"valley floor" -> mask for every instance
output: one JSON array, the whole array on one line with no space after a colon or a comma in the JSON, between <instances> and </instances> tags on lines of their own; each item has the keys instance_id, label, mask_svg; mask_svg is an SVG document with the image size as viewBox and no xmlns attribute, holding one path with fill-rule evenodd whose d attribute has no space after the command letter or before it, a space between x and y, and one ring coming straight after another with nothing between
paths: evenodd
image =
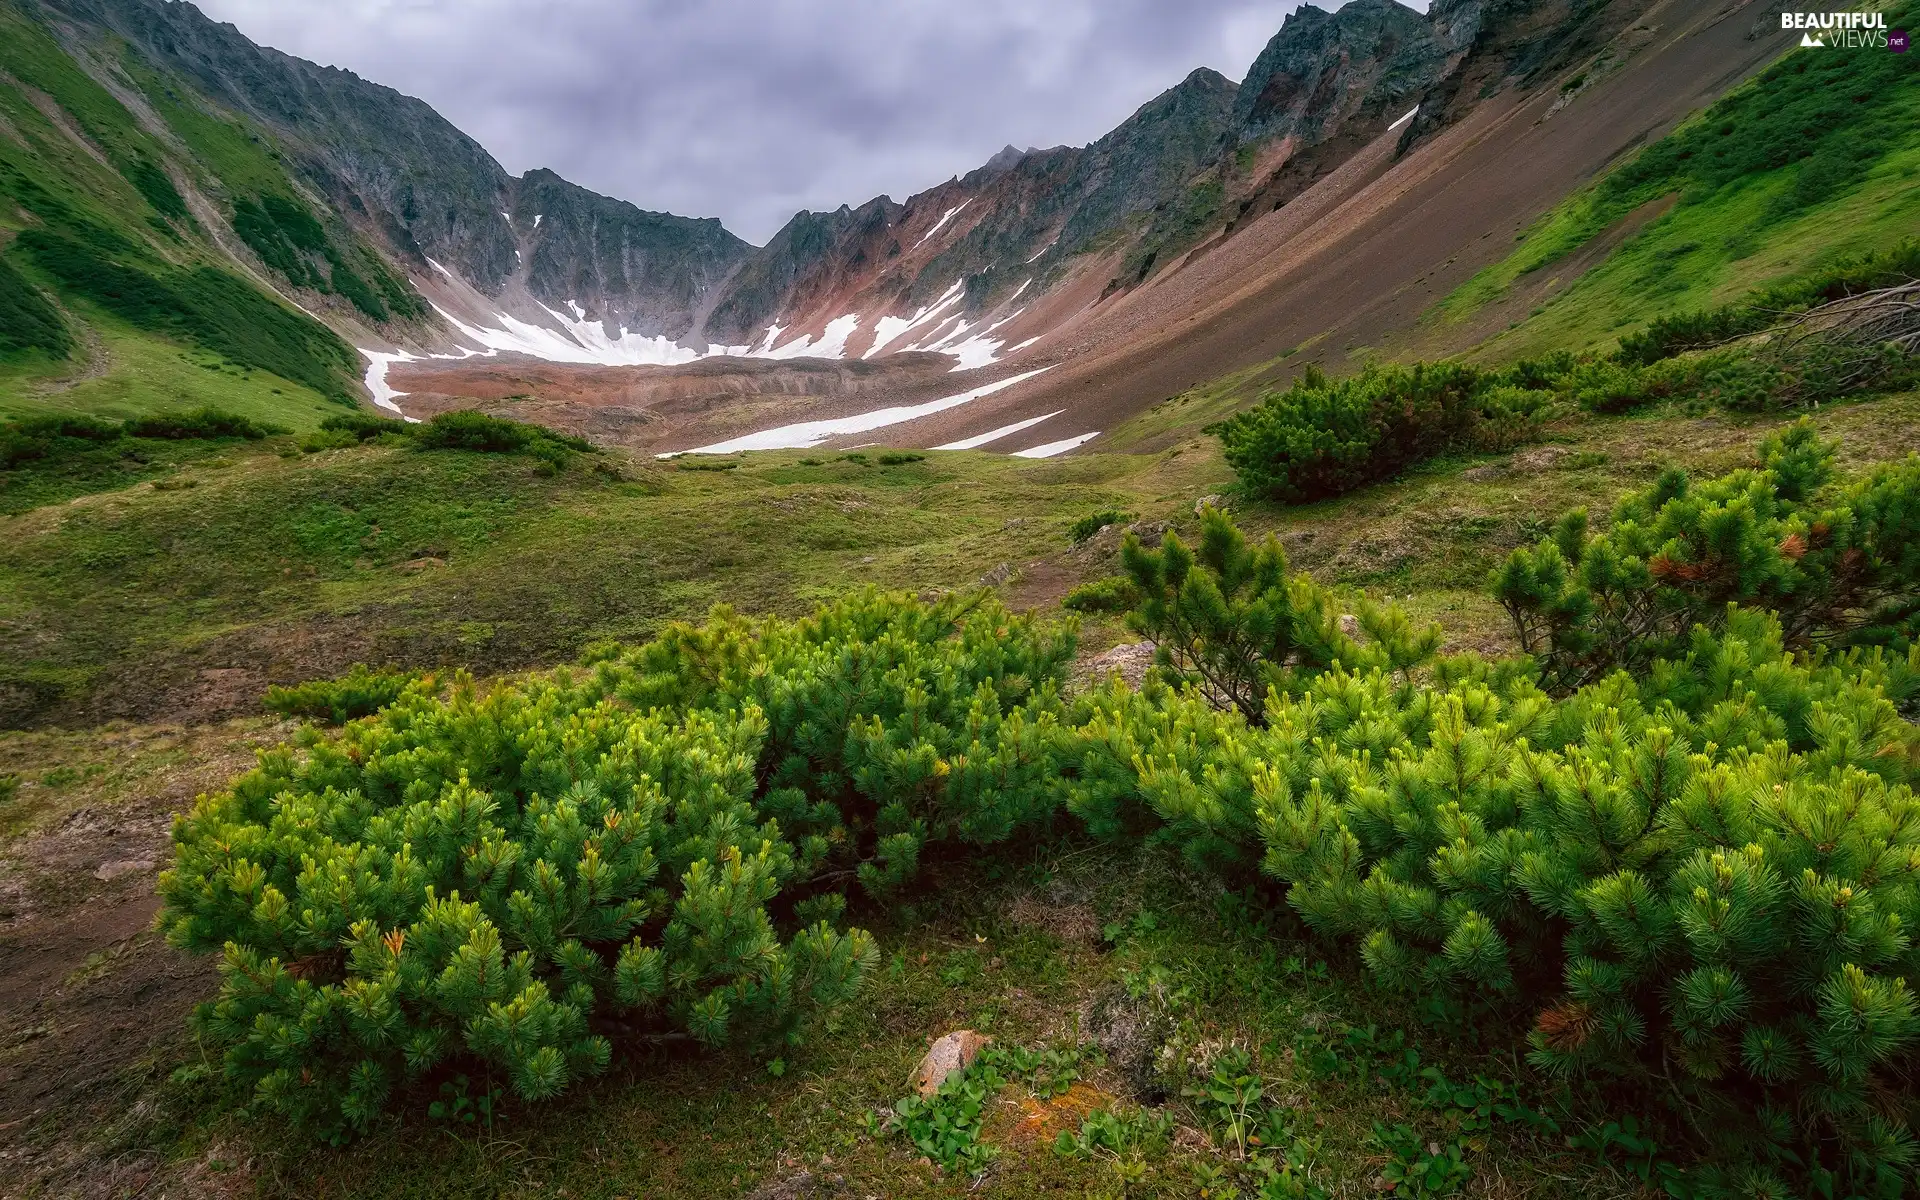
<instances>
[{"instance_id":1,"label":"valley floor","mask_svg":"<svg viewBox=\"0 0 1920 1200\"><path fill-rule=\"evenodd\" d=\"M449 1129L419 1112L340 1152L226 1115L184 1015L215 989L213 963L169 950L150 927L173 814L296 730L259 713L265 685L332 673L358 660L507 672L566 662L598 638L641 638L724 597L743 610L793 613L860 585L920 589L995 585L1018 607L1052 610L1069 588L1113 572L1118 529L1072 546L1067 526L1106 508L1191 531L1197 501L1230 490L1216 442L1190 434L1210 400L1199 392L1142 416L1126 435L1172 443L1157 451L1033 462L960 452L918 458L784 452L682 464L586 455L556 477L536 474L524 459L373 447L300 455L274 439L153 466L156 478L101 492L99 480L41 480L48 502L0 519L11 716L37 728L0 735L0 774L18 782L0 808L0 1194L110 1196L720 1196L1083 1195L1194 1195L1196 1174L1231 1158L1194 1097L1168 1096L1170 1147L1143 1178L1124 1184L1110 1156L1060 1157L1052 1142L1092 1108L1129 1097L1128 1028L1171 1021L1195 1040L1241 1040L1294 1063L1283 1101L1319 1145L1315 1180L1341 1197L1374 1194L1383 1158L1374 1124L1469 1149L1473 1196L1641 1195L1641 1181L1542 1132L1475 1131L1351 1028L1404 1029L1419 1064L1471 1079L1491 1048L1432 1032L1461 1013L1396 1007L1285 928L1256 928L1236 897L1169 867L1066 841L1036 846L997 879L948 865L919 907L860 916L882 939L886 982L858 1015L824 1022L784 1061L643 1056L536 1116L510 1108L494 1129ZM1416 617L1438 618L1455 648L1508 649L1504 618L1483 593L1487 568L1575 503L1598 508L1674 463L1716 472L1736 466L1780 419L1669 410L1567 421L1539 444L1487 459L1442 461L1336 501L1289 509L1239 502L1242 526L1279 534L1294 565L1349 591L1404 597ZM898 1139L872 1137L864 1115L893 1103L928 1041L961 1026L1013 1044L1105 1046L1064 1095L1037 1099L1016 1087L996 1098L985 1139L1001 1153L979 1182L943 1177ZM1920 451L1920 393L1818 410L1851 468ZM1110 617L1084 624L1078 677L1109 648L1133 641Z\"/></svg>"}]
</instances>

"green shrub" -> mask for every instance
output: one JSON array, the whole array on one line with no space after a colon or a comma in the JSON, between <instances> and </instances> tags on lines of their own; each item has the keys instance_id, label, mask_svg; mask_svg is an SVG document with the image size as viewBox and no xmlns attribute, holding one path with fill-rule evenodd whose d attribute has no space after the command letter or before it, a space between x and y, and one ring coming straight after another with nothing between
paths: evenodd
<instances>
[{"instance_id":1,"label":"green shrub","mask_svg":"<svg viewBox=\"0 0 1920 1200\"><path fill-rule=\"evenodd\" d=\"M925 461L925 454L897 452L883 454L878 457L877 461L878 465L885 466L905 465Z\"/></svg>"},{"instance_id":2,"label":"green shrub","mask_svg":"<svg viewBox=\"0 0 1920 1200\"><path fill-rule=\"evenodd\" d=\"M1920 1019L1907 986L1920 964L1905 929L1920 913L1920 734L1899 712L1920 693L1920 649L1791 652L1792 602L1780 613L1726 607L1630 674L1616 670L1558 701L1540 689L1523 662L1436 659L1419 684L1381 666L1334 661L1290 672L1256 719L1200 687L1133 692L1113 684L1078 701L1067 724L1068 806L1094 833L1166 842L1194 866L1237 874L1258 868L1288 888L1288 902L1319 935L1355 944L1372 977L1397 989L1476 991L1530 1023L1533 1062L1550 1074L1611 1074L1678 1092L1730 1162L1766 1158L1859 1187L1897 1176L1909 1163L1915 1096L1907 1058L1920 1042ZM1803 498L1820 486L1825 460L1790 438L1764 452L1774 491ZM1857 494L1862 512L1912 503Z\"/></svg>"},{"instance_id":3,"label":"green shrub","mask_svg":"<svg viewBox=\"0 0 1920 1200\"><path fill-rule=\"evenodd\" d=\"M1391 478L1413 463L1442 454L1474 448L1483 423L1506 427L1484 435L1495 444L1513 444L1532 417L1512 410L1512 396L1502 391L1504 409L1485 412L1478 394L1494 381L1469 367L1441 362L1404 368L1371 366L1358 375L1332 381L1311 367L1284 392L1269 393L1258 406L1216 425L1227 459L1247 487L1281 501L1304 502L1339 495L1368 483Z\"/></svg>"},{"instance_id":4,"label":"green shrub","mask_svg":"<svg viewBox=\"0 0 1920 1200\"><path fill-rule=\"evenodd\" d=\"M257 423L245 417L209 406L187 411L155 414L128 419L124 427L126 436L170 440L211 440L225 438L257 440L287 431L278 428Z\"/></svg>"},{"instance_id":5,"label":"green shrub","mask_svg":"<svg viewBox=\"0 0 1920 1200\"><path fill-rule=\"evenodd\" d=\"M389 418L361 409L352 412L333 414L322 420L318 431L329 436L328 448L373 440L382 436L411 437L416 426L403 420Z\"/></svg>"},{"instance_id":6,"label":"green shrub","mask_svg":"<svg viewBox=\"0 0 1920 1200\"><path fill-rule=\"evenodd\" d=\"M1355 667L1365 664L1403 673L1432 657L1440 644L1437 626L1416 634L1400 610L1357 603L1358 622L1373 640L1365 646L1344 632L1332 596L1305 576L1288 577L1285 553L1274 536L1253 548L1226 514L1209 506L1202 510L1201 544L1192 550L1170 529L1157 550L1145 548L1131 532L1122 544L1122 566L1138 598L1129 625L1156 644L1156 661L1174 682L1192 687L1216 703L1258 721L1269 689L1340 663Z\"/></svg>"},{"instance_id":7,"label":"green shrub","mask_svg":"<svg viewBox=\"0 0 1920 1200\"><path fill-rule=\"evenodd\" d=\"M540 460L539 471L548 474L558 473L578 452L594 452L594 447L587 440L533 424L497 418L474 410L458 410L439 414L424 424L409 427L407 431L418 448L424 450L460 450L483 453L525 454Z\"/></svg>"},{"instance_id":8,"label":"green shrub","mask_svg":"<svg viewBox=\"0 0 1920 1200\"><path fill-rule=\"evenodd\" d=\"M1138 603L1139 595L1132 582L1123 576L1115 576L1076 586L1062 599L1062 606L1070 611L1092 614L1125 612L1131 610Z\"/></svg>"},{"instance_id":9,"label":"green shrub","mask_svg":"<svg viewBox=\"0 0 1920 1200\"><path fill-rule=\"evenodd\" d=\"M263 1105L335 1134L366 1127L397 1089L460 1066L492 1066L523 1099L541 1099L606 1066L613 1046L588 1028L588 1018L616 1014L628 1028L713 1043L787 1038L808 1008L849 999L876 959L871 938L819 922L842 908L851 880L882 896L908 883L928 849L997 843L1053 814L1060 780L1051 756L1059 709L1054 690L1073 640L980 597L937 603L868 593L798 621L747 622L722 610L705 626L675 625L647 647L601 650L588 683L538 680L482 690L463 678L444 698L415 687L301 755L283 750L176 824L176 867L163 876L164 925L176 945L225 952L222 995L195 1019L225 1053L226 1071Z\"/></svg>"},{"instance_id":10,"label":"green shrub","mask_svg":"<svg viewBox=\"0 0 1920 1200\"><path fill-rule=\"evenodd\" d=\"M364 664L355 664L345 675L329 680L315 680L290 687L270 686L264 700L266 708L283 716L329 721L337 725L368 716L393 703L418 677L412 673L372 668Z\"/></svg>"},{"instance_id":11,"label":"green shrub","mask_svg":"<svg viewBox=\"0 0 1920 1200\"><path fill-rule=\"evenodd\" d=\"M29 462L60 458L118 440L124 435L119 424L82 416L49 416L0 423L0 469L11 469Z\"/></svg>"},{"instance_id":12,"label":"green shrub","mask_svg":"<svg viewBox=\"0 0 1920 1200\"><path fill-rule=\"evenodd\" d=\"M1602 414L1615 414L1630 411L1652 402L1696 394L1702 372L1716 363L1741 360L1721 354L1718 358L1661 360L1647 366L1634 366L1608 359L1586 361L1575 366L1561 384L1573 402L1586 411Z\"/></svg>"},{"instance_id":13,"label":"green shrub","mask_svg":"<svg viewBox=\"0 0 1920 1200\"><path fill-rule=\"evenodd\" d=\"M66 359L72 351L73 339L61 314L47 298L4 259L0 257L0 355L11 355L37 350L54 359Z\"/></svg>"},{"instance_id":14,"label":"green shrub","mask_svg":"<svg viewBox=\"0 0 1920 1200\"><path fill-rule=\"evenodd\" d=\"M175 824L176 863L162 877L163 925L172 943L191 950L223 950L221 996L194 1017L201 1034L223 1049L227 1074L259 1104L334 1137L368 1126L396 1090L466 1063L494 1070L522 1100L541 1100L608 1066L614 1046L589 1028L589 1017L619 1014L628 1025L712 1043L785 1037L806 1010L854 995L877 957L870 937L820 924L782 936L768 907L804 868L805 854L755 802L755 766L768 726L759 710L674 715L623 708L564 681L483 690L461 679L446 699L408 691L380 715L315 744L306 755L275 751L227 791L203 798Z\"/></svg>"},{"instance_id":15,"label":"green shrub","mask_svg":"<svg viewBox=\"0 0 1920 1200\"><path fill-rule=\"evenodd\" d=\"M1121 525L1133 519L1135 514L1114 509L1106 509L1081 518L1070 527L1068 533L1069 540L1077 545L1086 541L1110 525Z\"/></svg>"},{"instance_id":16,"label":"green shrub","mask_svg":"<svg viewBox=\"0 0 1920 1200\"><path fill-rule=\"evenodd\" d=\"M1057 689L1073 651L1073 634L1013 614L989 596L952 598L933 604L870 592L826 608L807 620L749 622L722 609L702 628L675 624L653 642L597 663L597 687L636 708L735 710L751 706L764 713L769 727L759 762L763 808L797 844L807 868L856 879L870 895L888 895L915 877L922 854L936 848L991 845L1049 819L1057 804L1049 762L1058 713Z\"/></svg>"},{"instance_id":17,"label":"green shrub","mask_svg":"<svg viewBox=\"0 0 1920 1200\"><path fill-rule=\"evenodd\" d=\"M1590 536L1583 510L1564 519L1554 537L1515 551L1490 579L1493 593L1510 615L1521 650L1539 658L1548 686L1560 691L1598 680L1619 667L1644 671L1655 659L1681 653L1696 626L1719 627L1730 603L1778 611L1790 644L1881 642L1905 645L1920 618L1920 457L1879 468L1862 478L1831 488L1833 447L1803 422L1762 442L1757 467L1697 484L1684 472L1672 469L1646 490L1619 502L1605 535Z\"/></svg>"}]
</instances>

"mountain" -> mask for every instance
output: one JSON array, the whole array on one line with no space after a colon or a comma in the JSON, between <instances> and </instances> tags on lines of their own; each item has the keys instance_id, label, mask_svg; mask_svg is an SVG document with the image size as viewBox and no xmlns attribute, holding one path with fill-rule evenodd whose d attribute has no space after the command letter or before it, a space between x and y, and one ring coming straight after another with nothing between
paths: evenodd
<instances>
[{"instance_id":1,"label":"mountain","mask_svg":"<svg viewBox=\"0 0 1920 1200\"><path fill-rule=\"evenodd\" d=\"M1087 147L1003 148L977 169L911 196L797 214L763 247L750 246L716 221L646 211L537 169L517 178L425 103L355 75L261 47L182 0L0 0L10 36L0 86L12 124L0 127L0 187L13 203L0 217L12 290L65 313L55 325L83 327L100 313L343 400L367 360L364 386L389 406L407 389L408 363L513 353L581 367L682 367L716 353L748 360L726 372L728 405L761 359L899 360L903 402L940 397L918 356L940 354L952 368L1026 377L1102 346L1173 326L1220 296L1194 290L1198 265L1278 252L1250 229L1319 219L1329 202L1489 111L1587 62L1596 70L1638 50L1629 33L1648 11L1680 0L1437 0L1427 15L1390 0L1355 0L1331 12L1306 4L1289 14L1240 83L1197 69ZM434 378L434 404L459 402L457 371L435 367ZM235 315L248 308L267 315L254 330ZM870 376L837 375L864 395ZM68 329L66 356L86 353Z\"/></svg>"}]
</instances>

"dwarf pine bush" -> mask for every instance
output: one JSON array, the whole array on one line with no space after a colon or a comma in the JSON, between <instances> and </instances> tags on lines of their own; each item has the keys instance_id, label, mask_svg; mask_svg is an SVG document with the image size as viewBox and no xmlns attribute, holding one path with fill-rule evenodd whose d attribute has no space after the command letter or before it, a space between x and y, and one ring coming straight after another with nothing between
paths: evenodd
<instances>
[{"instance_id":1,"label":"dwarf pine bush","mask_svg":"<svg viewBox=\"0 0 1920 1200\"><path fill-rule=\"evenodd\" d=\"M905 597L871 593L839 603L803 621L748 621L723 609L705 626L674 625L654 642L600 662L596 686L634 707L693 707L727 711L754 705L765 715L769 727L757 761L762 807L794 839L809 870L854 878L871 894L884 895L913 879L925 849L950 842L980 847L1003 841L1017 829L1047 820L1055 807L1051 761L1059 711L1058 684L1073 651L1072 632L1012 614L991 597L954 597L927 605Z\"/></svg>"},{"instance_id":2,"label":"dwarf pine bush","mask_svg":"<svg viewBox=\"0 0 1920 1200\"><path fill-rule=\"evenodd\" d=\"M390 704L419 677L411 673L370 667L365 664L354 664L345 675L329 680L316 680L289 687L274 686L269 688L264 698L265 707L283 716L303 718L341 724L367 716Z\"/></svg>"},{"instance_id":3,"label":"dwarf pine bush","mask_svg":"<svg viewBox=\"0 0 1920 1200\"><path fill-rule=\"evenodd\" d=\"M1311 366L1287 390L1268 393L1258 405L1217 425L1226 459L1249 489L1294 504L1337 496L1365 484L1394 477L1410 465L1448 453L1509 448L1533 437L1548 393L1529 390L1522 382L1454 363L1424 363L1409 368L1371 366L1359 374L1333 381Z\"/></svg>"},{"instance_id":4,"label":"dwarf pine bush","mask_svg":"<svg viewBox=\"0 0 1920 1200\"><path fill-rule=\"evenodd\" d=\"M1358 624L1371 636L1364 644L1344 632L1332 594L1305 576L1288 576L1285 554L1276 537L1252 547L1228 515L1208 505L1201 513L1201 544L1191 549L1170 529L1158 549L1147 549L1129 532L1122 546L1122 563L1138 599L1128 623L1156 644L1156 661L1173 682L1193 686L1217 703L1258 721L1268 689L1301 672L1313 673L1340 662L1352 667L1375 664L1403 672L1429 659L1439 647L1438 627L1415 632L1401 611L1355 600Z\"/></svg>"},{"instance_id":5,"label":"dwarf pine bush","mask_svg":"<svg viewBox=\"0 0 1920 1200\"><path fill-rule=\"evenodd\" d=\"M1615 506L1609 530L1595 537L1583 511L1575 511L1535 547L1517 549L1491 577L1492 592L1510 615L1521 650L1539 658L1550 690L1565 690L1599 679L1620 666L1639 671L1684 649L1696 625L1718 626L1731 602L1778 612L1788 644L1881 642L1902 645L1913 638L1920 613L1920 457L1882 467L1841 485L1833 482L1834 447L1803 422L1763 441L1755 467L1699 483L1677 468Z\"/></svg>"},{"instance_id":6,"label":"dwarf pine bush","mask_svg":"<svg viewBox=\"0 0 1920 1200\"><path fill-rule=\"evenodd\" d=\"M783 934L774 903L810 867L808 854L759 803L755 770L769 725L751 705L729 714L638 712L582 686L547 681L485 690L461 680L445 700L411 690L380 714L302 752L276 750L226 792L203 798L175 824L176 863L161 879L164 929L177 946L223 952L221 997L197 1012L197 1027L224 1050L227 1072L262 1104L334 1135L367 1125L396 1090L447 1065L479 1059L525 1100L540 1100L607 1066L614 1047L602 1029L610 1018L650 1036L688 1036L709 1044L783 1036L809 1008L850 999L876 959L871 937L818 922Z\"/></svg>"},{"instance_id":7,"label":"dwarf pine bush","mask_svg":"<svg viewBox=\"0 0 1920 1200\"><path fill-rule=\"evenodd\" d=\"M1913 792L1920 738L1888 698L1912 688L1920 657L1857 649L1827 660L1791 656L1771 613L1736 610L1716 634L1700 629L1685 654L1636 680L1621 672L1557 702L1511 664L1442 660L1429 686L1406 686L1381 669L1329 668L1292 692L1270 692L1264 728L1217 709L1197 690L1154 696L1113 687L1082 700L1070 806L1096 833L1142 835L1174 845L1192 865L1235 873L1262 872L1287 886L1289 903L1319 935L1355 946L1373 977L1392 988L1476 990L1528 1013L1533 1062L1552 1074L1683 1071L1691 1098L1727 1130L1759 1139L1755 1110L1787 1115L1794 1142L1824 1161L1899 1172L1914 1150L1910 1123L1887 1115L1913 1099L1905 1065L1920 1036L1909 980L1920 964L1906 931L1920 915L1920 805Z\"/></svg>"}]
</instances>

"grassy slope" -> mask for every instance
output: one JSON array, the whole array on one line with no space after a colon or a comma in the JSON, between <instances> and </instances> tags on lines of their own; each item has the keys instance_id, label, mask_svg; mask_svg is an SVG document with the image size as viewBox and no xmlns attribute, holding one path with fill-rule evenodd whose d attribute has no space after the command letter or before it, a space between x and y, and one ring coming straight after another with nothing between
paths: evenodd
<instances>
[{"instance_id":1,"label":"grassy slope","mask_svg":"<svg viewBox=\"0 0 1920 1200\"><path fill-rule=\"evenodd\" d=\"M426 662L453 660L494 670L569 657L593 637L641 637L671 618L695 615L724 599L747 611L795 611L860 582L892 587L963 586L1003 563L1020 563L1060 548L1060 531L1075 518L1107 506L1173 505L1225 479L1217 458L1141 462L1094 458L1028 464L981 454L952 454L894 468L840 461L808 468L793 454L761 456L735 472L630 467L635 482L612 482L582 465L553 480L534 475L527 459L372 448L287 460L265 445L224 453L165 480L11 518L0 562L0 620L25 650L7 657L0 683L31 687L43 699L88 696L98 687L160 687L177 664L258 654L248 638L299 626L334 630L345 654ZM336 663L295 661L287 670L326 669Z\"/></svg>"},{"instance_id":2,"label":"grassy slope","mask_svg":"<svg viewBox=\"0 0 1920 1200\"><path fill-rule=\"evenodd\" d=\"M260 421L298 430L314 428L325 416L342 411L339 402L301 384L229 360L212 352L157 337L96 311L89 322L95 338L88 363L0 362L0 420L47 413L79 413L114 418L211 405Z\"/></svg>"},{"instance_id":3,"label":"grassy slope","mask_svg":"<svg viewBox=\"0 0 1920 1200\"><path fill-rule=\"evenodd\" d=\"M35 285L60 298L72 326L85 332L66 361L36 351L0 358L0 418L49 411L73 411L122 416L210 403L292 428L309 428L349 395L353 358L331 333L288 311L278 334L314 342L308 347L264 345L240 331L214 331L229 353L208 349L209 339L162 327L138 327L62 287L13 242L25 230L51 230L95 248L151 278L169 279L208 265L233 272L173 189L160 165L169 164L209 194L297 194L270 143L256 140L245 128L201 110L183 92L134 62L123 63L178 142L168 144L148 133L122 104L78 67L43 30L0 2L0 204L0 249ZM294 382L257 365L282 359L307 364L308 385ZM279 302L236 278L229 285L269 306ZM313 386L325 375L330 397Z\"/></svg>"},{"instance_id":4,"label":"grassy slope","mask_svg":"<svg viewBox=\"0 0 1920 1200\"><path fill-rule=\"evenodd\" d=\"M965 452L892 467L839 460L807 467L798 451L749 456L733 471L626 465L620 482L579 463L558 478L540 478L522 458L370 448L283 459L284 441L214 447L151 467L162 479L5 519L0 572L0 636L18 648L0 669L11 721L166 713L198 672L268 662L275 682L332 671L355 659L466 664L487 672L568 659L595 638L638 638L725 600L743 611L792 613L860 584L915 589L968 586L1004 564L1023 572L1014 593L1043 603L1111 566L1067 551L1065 528L1084 514L1114 507L1157 519L1188 520L1198 497L1230 490L1230 477L1211 439L1192 439L1155 455L1099 455L1036 463ZM1244 508L1249 528L1280 532L1296 564L1332 581L1415 598L1415 609L1445 617L1457 644L1497 648L1505 632L1481 590L1487 570L1513 546L1534 541L1554 514L1578 501L1601 507L1672 462L1722 469L1781 419L1667 413L1565 424L1553 444L1485 462L1435 462L1398 482L1314 506ZM1816 419L1844 437L1855 461L1892 458L1920 448L1920 402L1911 396L1825 409ZM1093 630L1096 642L1120 636L1110 624Z\"/></svg>"},{"instance_id":5,"label":"grassy slope","mask_svg":"<svg viewBox=\"0 0 1920 1200\"><path fill-rule=\"evenodd\" d=\"M1791 56L1671 135L1664 147L1680 147L1687 159L1646 169L1649 181L1631 187L1633 164L1565 200L1531 228L1520 246L1437 304L1430 317L1442 325L1461 323L1518 287L1546 280L1552 296L1517 324L1475 348L1471 358L1502 362L1560 348L1604 350L1657 317L1716 305L1832 258L1890 246L1920 230L1920 68L1906 59L1877 51L1806 51ZM1721 140L1719 129L1766 128L1772 108L1790 101L1794 91L1775 75L1800 67L1833 76L1826 89L1842 111L1803 141L1771 151L1805 156L1723 180L1712 169L1688 167ZM1563 260L1661 193L1677 194L1679 202L1578 278L1559 280L1554 273Z\"/></svg>"}]
</instances>

